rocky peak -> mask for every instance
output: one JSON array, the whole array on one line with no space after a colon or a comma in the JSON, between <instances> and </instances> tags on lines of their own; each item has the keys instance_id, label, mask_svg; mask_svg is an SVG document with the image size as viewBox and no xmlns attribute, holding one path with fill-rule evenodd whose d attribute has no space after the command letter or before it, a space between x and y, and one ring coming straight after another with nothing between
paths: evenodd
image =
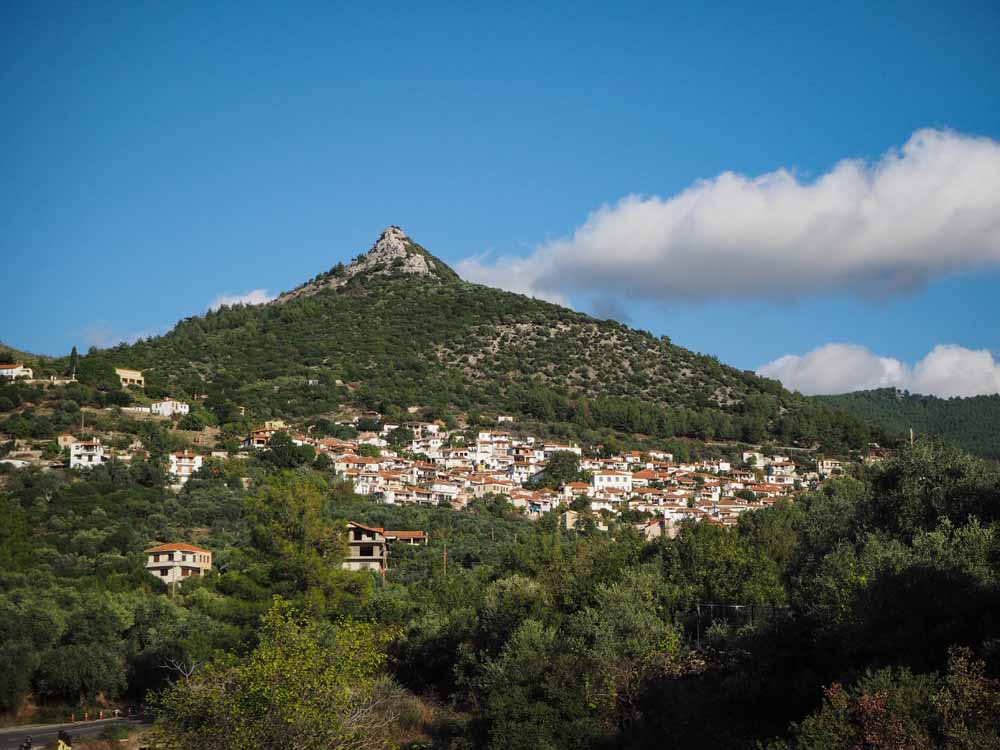
<instances>
[{"instance_id":1,"label":"rocky peak","mask_svg":"<svg viewBox=\"0 0 1000 750\"><path fill-rule=\"evenodd\" d=\"M344 286L356 278L413 276L441 282L459 280L457 274L448 266L416 243L398 226L391 225L385 229L367 252L357 256L349 265L338 264L329 271L294 289L279 296L275 302L281 303L300 296L307 296L328 288L336 288Z\"/></svg>"},{"instance_id":2,"label":"rocky peak","mask_svg":"<svg viewBox=\"0 0 1000 750\"><path fill-rule=\"evenodd\" d=\"M349 276L365 273L373 275L410 274L421 276L434 276L434 270L431 259L420 253L403 230L394 225L386 228L369 251L355 259L346 270Z\"/></svg>"}]
</instances>

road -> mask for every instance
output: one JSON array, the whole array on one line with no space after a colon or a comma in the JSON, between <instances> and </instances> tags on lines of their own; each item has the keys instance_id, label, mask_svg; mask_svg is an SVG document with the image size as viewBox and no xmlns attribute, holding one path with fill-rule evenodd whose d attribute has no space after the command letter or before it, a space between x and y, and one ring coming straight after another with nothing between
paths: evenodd
<instances>
[{"instance_id":1,"label":"road","mask_svg":"<svg viewBox=\"0 0 1000 750\"><path fill-rule=\"evenodd\" d=\"M61 729L69 732L74 740L97 736L109 726L120 725L127 725L131 723L128 719L107 719L95 721L42 725L26 725L0 729L0 750L17 750L27 737L31 736L33 743L33 750L45 748L55 748L58 734Z\"/></svg>"}]
</instances>

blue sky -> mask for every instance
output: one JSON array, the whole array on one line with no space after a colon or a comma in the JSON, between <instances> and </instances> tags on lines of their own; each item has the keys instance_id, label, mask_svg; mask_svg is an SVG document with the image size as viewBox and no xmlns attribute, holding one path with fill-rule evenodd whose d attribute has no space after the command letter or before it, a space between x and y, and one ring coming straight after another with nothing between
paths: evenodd
<instances>
[{"instance_id":1,"label":"blue sky","mask_svg":"<svg viewBox=\"0 0 1000 750\"><path fill-rule=\"evenodd\" d=\"M993 2L788 4L532 3L473 8L474 4L172 3L5 4L0 14L6 40L0 49L0 150L2 156L0 253L5 260L0 289L14 311L0 321L0 341L45 354L161 331L225 294L284 290L368 248L385 225L395 224L454 266L485 253L482 274L500 274L503 258L529 258L562 242L561 264L583 251L572 237L594 211L632 195L670 197L727 171L753 178L785 169L806 185L849 157L873 163L926 127L972 139L1000 140L1000 6ZM955 263L921 263L918 282L901 289L860 289L857 280L807 287L756 280L745 291L726 285L690 296L669 283L634 295L625 278L606 294L592 278L552 295L586 311L604 311L744 369L845 342L911 367L940 344L987 351L1000 360L1000 254L994 230L980 228L981 246L964 251L967 233L934 237L941 254ZM829 252L806 246L800 252L821 265ZM988 181L961 177L972 192L991 190ZM793 387L816 388L788 374ZM740 271L720 262L719 275Z\"/></svg>"}]
</instances>

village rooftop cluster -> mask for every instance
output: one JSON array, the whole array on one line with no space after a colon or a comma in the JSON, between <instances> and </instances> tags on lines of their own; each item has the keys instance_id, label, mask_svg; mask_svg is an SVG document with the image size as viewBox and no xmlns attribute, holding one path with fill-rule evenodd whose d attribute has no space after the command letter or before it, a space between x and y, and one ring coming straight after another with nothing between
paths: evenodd
<instances>
[{"instance_id":1,"label":"village rooftop cluster","mask_svg":"<svg viewBox=\"0 0 1000 750\"><path fill-rule=\"evenodd\" d=\"M380 503L398 505L421 504L464 509L472 499L498 495L532 519L563 506L593 513L606 520L631 510L651 515L652 520L643 525L649 535L675 534L679 523L687 519L733 526L742 512L768 506L844 469L840 460L820 459L815 472L800 473L790 457L747 451L741 456L745 467L736 467L721 459L688 463L675 463L673 454L659 450L631 451L611 457L588 457L578 445L546 441L532 436L517 436L506 430L480 430L467 443L464 431L450 431L434 422L383 422L379 431L360 433L356 439L316 438L300 433L289 433L294 445L307 445L328 456L336 475L351 482L356 493ZM569 481L558 489L538 488L552 459L559 453L572 453L578 458L580 471L587 481ZM280 419L248 434L242 446L248 450L266 449L276 434L289 429ZM408 444L392 448L389 441L393 432L404 426L414 435ZM360 418L379 419L377 414L371 413L339 423L356 427ZM514 421L512 416L500 416L498 426ZM572 525L577 512L567 514L567 525Z\"/></svg>"},{"instance_id":2,"label":"village rooftop cluster","mask_svg":"<svg viewBox=\"0 0 1000 750\"><path fill-rule=\"evenodd\" d=\"M683 520L734 526L742 513L772 505L843 471L841 460L818 458L814 471L802 471L789 456L746 450L738 467L723 459L679 463L670 452L652 449L602 457L588 455L578 446L511 432L515 417L498 415L495 429L473 431L448 429L440 423L421 421L393 422L372 411L337 421L340 426L357 428L362 420L380 425L377 431L358 432L354 439L322 437L295 431L282 420L270 420L245 436L238 458L269 448L276 434L285 432L295 446L311 446L317 455L325 455L334 474L352 485L355 493L381 504L400 505L418 504L463 510L473 500L490 496L502 498L531 520L558 510L565 528L575 528L583 516L594 518L599 529L627 513L647 538L676 535ZM350 552L344 567L385 571L389 542L427 543L423 531L391 531L352 523L348 532ZM127 451L113 451L98 438L79 440L68 434L58 436L58 447L68 449L70 469L87 470L112 460L130 461L133 452L143 451L141 441L135 440ZM191 574L201 575L212 566L206 550L148 550L150 571L172 584ZM208 460L232 458L226 450L198 453L188 449L168 454L168 472L177 490L199 472ZM170 419L190 413L190 404L168 397L144 406L122 407L124 413ZM575 480L555 483L544 480L557 454L573 454L580 473ZM115 369L123 387L145 385L141 370ZM0 368L0 378L31 378L31 371L17 363ZM405 427L413 438L401 443L392 433ZM189 555L199 566L174 565L174 558L183 563Z\"/></svg>"}]
</instances>

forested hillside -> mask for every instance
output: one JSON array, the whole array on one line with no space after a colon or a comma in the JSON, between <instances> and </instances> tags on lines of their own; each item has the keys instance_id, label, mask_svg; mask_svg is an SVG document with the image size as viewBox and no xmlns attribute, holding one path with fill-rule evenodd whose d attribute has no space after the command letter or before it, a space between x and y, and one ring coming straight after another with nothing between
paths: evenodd
<instances>
[{"instance_id":1,"label":"forested hillside","mask_svg":"<svg viewBox=\"0 0 1000 750\"><path fill-rule=\"evenodd\" d=\"M386 232L373 249L346 267L338 266L268 305L220 310L184 320L164 336L87 354L83 380L97 372L109 379L112 366L143 369L149 389L180 396L205 394L220 423L228 422L241 406L257 418L313 416L350 404L385 412L417 406L432 416L450 413L509 412L559 426L565 436L582 439L589 430L610 430L666 438L678 436L757 442L769 439L805 447L863 448L873 435L861 420L786 391L777 382L725 366L713 357L693 353L662 338L610 321L603 321L542 301L461 281L447 266L408 239L386 246ZM65 358L52 366L68 368Z\"/></svg>"},{"instance_id":2,"label":"forested hillside","mask_svg":"<svg viewBox=\"0 0 1000 750\"><path fill-rule=\"evenodd\" d=\"M411 747L506 749L648 747L711 748L989 748L1000 742L1000 582L997 575L1000 480L996 467L943 448L920 444L883 464L825 484L820 491L742 517L737 529L686 523L676 538L646 542L628 523L566 532L554 514L532 524L498 498L484 499L463 513L433 508L391 508L363 502L323 470L277 469L267 456L209 465L177 495L164 489L156 470L109 464L80 477L29 470L2 469L0 552L0 706L10 710L30 693L43 709L149 697L155 705L162 748ZM395 549L385 586L373 574L342 571L340 532L344 519L430 532L429 546ZM193 540L214 550L216 567L207 577L188 579L175 595L143 569L142 547L176 537Z\"/></svg>"},{"instance_id":3,"label":"forested hillside","mask_svg":"<svg viewBox=\"0 0 1000 750\"><path fill-rule=\"evenodd\" d=\"M1000 394L948 399L905 392L890 388L856 392L840 395L815 397L819 402L832 408L845 411L862 418L870 425L894 434L904 434L911 428L918 434L938 437L949 441L974 454L1000 460Z\"/></svg>"}]
</instances>

